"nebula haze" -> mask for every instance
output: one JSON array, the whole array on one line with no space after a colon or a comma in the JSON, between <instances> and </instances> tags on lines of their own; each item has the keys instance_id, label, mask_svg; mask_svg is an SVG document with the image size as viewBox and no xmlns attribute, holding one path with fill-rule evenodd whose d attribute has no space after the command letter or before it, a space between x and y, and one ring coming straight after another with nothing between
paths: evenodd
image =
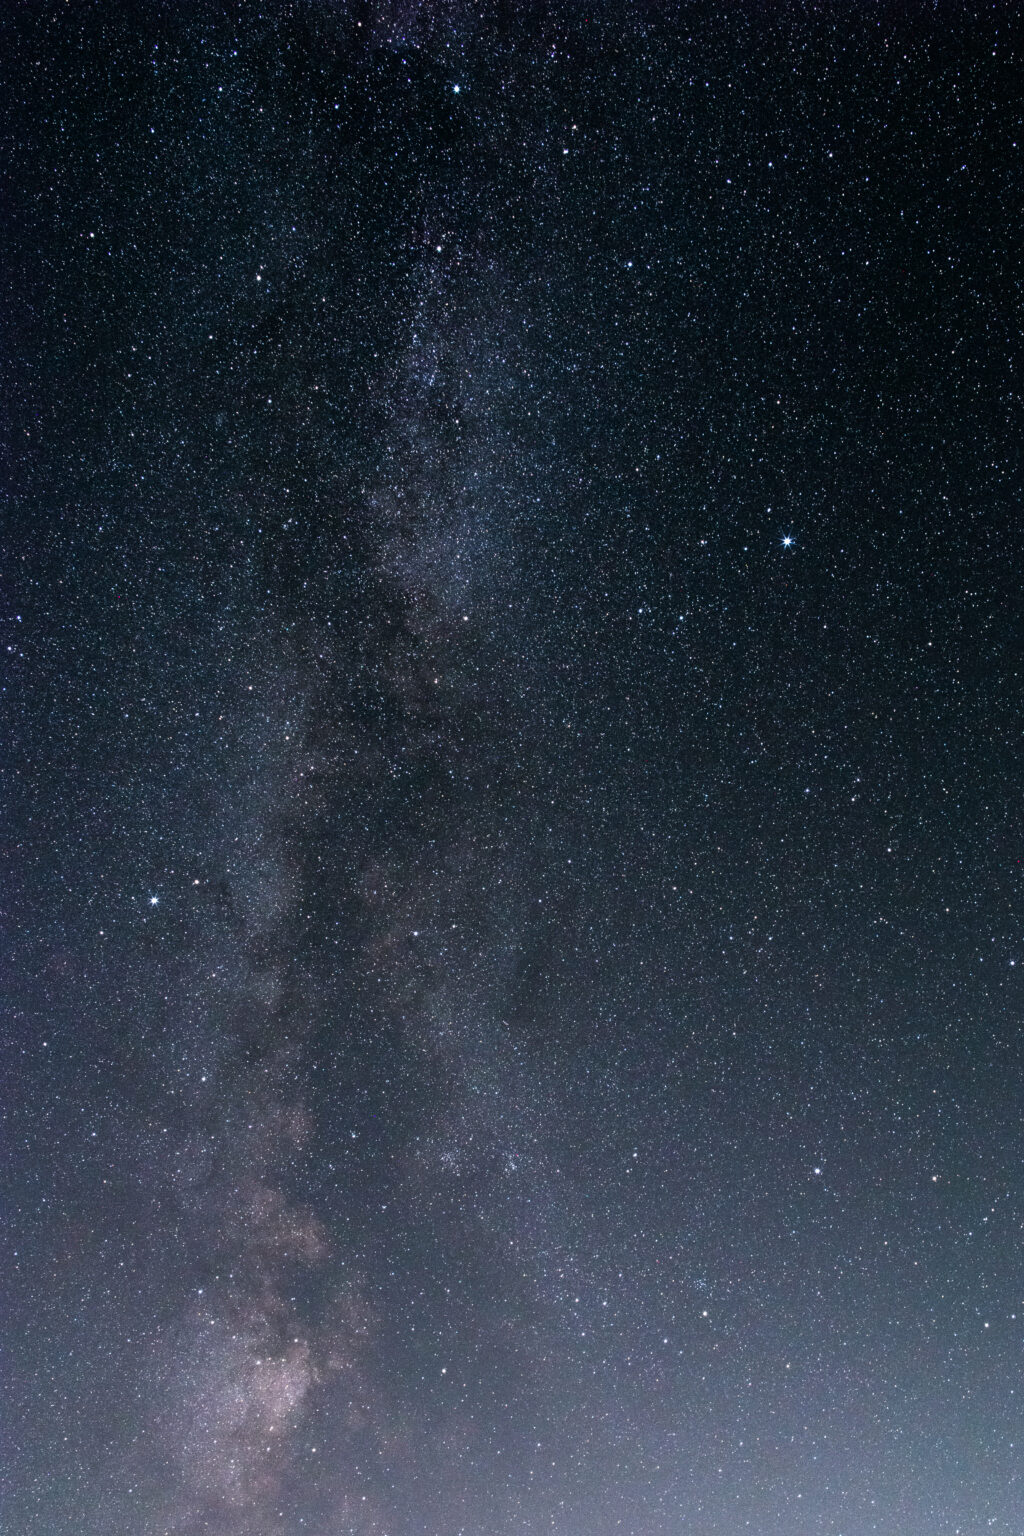
<instances>
[{"instance_id":1,"label":"nebula haze","mask_svg":"<svg viewBox=\"0 0 1024 1536\"><path fill-rule=\"evenodd\" d=\"M2 17L8 296L4 374L2 889L6 1191L4 1532L24 1536L1015 1536L1022 1532L1021 773L1019 27L1011 7L757 4L113 4L27 0Z\"/></svg>"}]
</instances>

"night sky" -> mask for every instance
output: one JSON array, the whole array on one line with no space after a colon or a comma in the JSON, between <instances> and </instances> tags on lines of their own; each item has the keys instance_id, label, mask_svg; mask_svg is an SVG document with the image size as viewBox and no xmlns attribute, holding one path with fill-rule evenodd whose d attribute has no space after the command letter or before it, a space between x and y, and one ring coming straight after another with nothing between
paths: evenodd
<instances>
[{"instance_id":1,"label":"night sky","mask_svg":"<svg viewBox=\"0 0 1024 1536\"><path fill-rule=\"evenodd\" d=\"M219 7L194 0L20 0L0 18L3 211L0 954L3 1001L3 1533L13 1536L1020 1536L1024 1529L1024 612L1021 547L1021 30L1015 7L916 3L559 4L312 0Z\"/></svg>"}]
</instances>

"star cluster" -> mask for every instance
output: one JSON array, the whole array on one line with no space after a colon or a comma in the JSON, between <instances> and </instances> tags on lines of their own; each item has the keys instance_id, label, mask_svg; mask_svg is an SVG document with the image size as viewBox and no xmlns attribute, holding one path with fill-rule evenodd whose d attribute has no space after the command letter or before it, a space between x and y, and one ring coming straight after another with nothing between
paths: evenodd
<instances>
[{"instance_id":1,"label":"star cluster","mask_svg":"<svg viewBox=\"0 0 1024 1536\"><path fill-rule=\"evenodd\" d=\"M61 7L38 0L0 22L9 118L3 628L3 953L7 1126L4 1529L30 1536L969 1536L1024 1530L1021 1229L1021 683L1018 539L1019 50L1009 8L379 3Z\"/></svg>"}]
</instances>

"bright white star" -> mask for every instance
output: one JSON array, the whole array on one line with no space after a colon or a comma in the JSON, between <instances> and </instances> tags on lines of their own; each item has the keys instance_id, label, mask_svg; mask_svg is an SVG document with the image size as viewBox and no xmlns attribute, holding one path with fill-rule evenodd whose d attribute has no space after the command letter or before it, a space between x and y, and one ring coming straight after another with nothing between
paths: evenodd
<instances>
[{"instance_id":1,"label":"bright white star","mask_svg":"<svg viewBox=\"0 0 1024 1536\"><path fill-rule=\"evenodd\" d=\"M787 534L782 537L781 541L784 548L788 548L792 547L795 541L793 536Z\"/></svg>"},{"instance_id":2,"label":"bright white star","mask_svg":"<svg viewBox=\"0 0 1024 1536\"><path fill-rule=\"evenodd\" d=\"M149 897L149 903L151 906L155 906L159 904L159 898L156 894Z\"/></svg>"}]
</instances>

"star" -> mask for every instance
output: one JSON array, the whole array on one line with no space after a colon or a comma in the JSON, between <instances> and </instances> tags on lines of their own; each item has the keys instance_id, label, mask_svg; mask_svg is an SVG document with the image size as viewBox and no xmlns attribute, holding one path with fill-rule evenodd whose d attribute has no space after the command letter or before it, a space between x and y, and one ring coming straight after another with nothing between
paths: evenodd
<instances>
[{"instance_id":1,"label":"star","mask_svg":"<svg viewBox=\"0 0 1024 1536\"><path fill-rule=\"evenodd\" d=\"M159 897L156 895L151 895L149 898L149 905L154 907L159 904Z\"/></svg>"},{"instance_id":2,"label":"star","mask_svg":"<svg viewBox=\"0 0 1024 1536\"><path fill-rule=\"evenodd\" d=\"M788 549L794 545L795 541L794 536L787 534L782 536L781 542L783 547Z\"/></svg>"}]
</instances>

